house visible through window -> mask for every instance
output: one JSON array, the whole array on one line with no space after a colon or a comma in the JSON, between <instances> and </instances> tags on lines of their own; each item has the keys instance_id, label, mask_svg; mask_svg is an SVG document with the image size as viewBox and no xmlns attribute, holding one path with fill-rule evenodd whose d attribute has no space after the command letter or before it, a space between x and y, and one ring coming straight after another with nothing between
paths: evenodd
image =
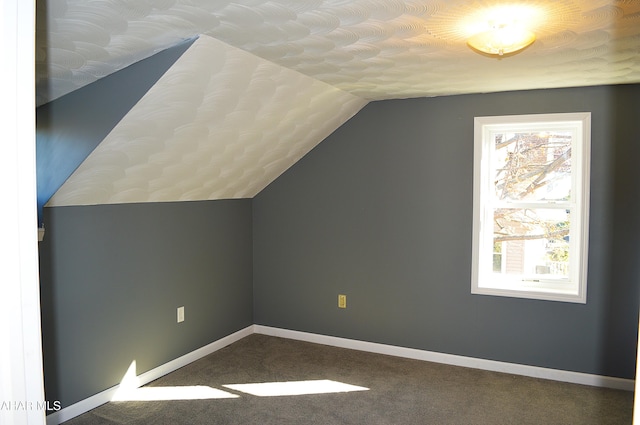
<instances>
[{"instance_id":1,"label":"house visible through window","mask_svg":"<svg viewBox=\"0 0 640 425\"><path fill-rule=\"evenodd\" d=\"M495 117L476 117L475 123L474 204L472 293L542 299L585 303L588 229L590 130L590 113L573 113Z\"/></svg>"}]
</instances>

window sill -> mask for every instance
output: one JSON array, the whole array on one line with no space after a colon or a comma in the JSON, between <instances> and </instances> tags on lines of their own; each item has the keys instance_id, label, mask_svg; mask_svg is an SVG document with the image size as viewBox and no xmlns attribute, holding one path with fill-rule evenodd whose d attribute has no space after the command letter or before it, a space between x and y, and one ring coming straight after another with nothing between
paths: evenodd
<instances>
[{"instance_id":1,"label":"window sill","mask_svg":"<svg viewBox=\"0 0 640 425\"><path fill-rule=\"evenodd\" d=\"M541 300L563 302L577 303L586 304L586 293L580 293L574 288L564 290L547 288L539 288L535 289L530 287L520 289L492 287L473 287L471 293L477 295L484 295Z\"/></svg>"}]
</instances>

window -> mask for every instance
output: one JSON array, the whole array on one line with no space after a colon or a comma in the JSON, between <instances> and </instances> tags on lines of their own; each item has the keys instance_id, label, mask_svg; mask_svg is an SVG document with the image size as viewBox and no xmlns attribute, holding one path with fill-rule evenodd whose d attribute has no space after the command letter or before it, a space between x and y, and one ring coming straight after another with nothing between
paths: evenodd
<instances>
[{"instance_id":1,"label":"window","mask_svg":"<svg viewBox=\"0 0 640 425\"><path fill-rule=\"evenodd\" d=\"M589 185L590 131L590 113L572 113L475 118L474 199L472 293L582 303L586 303Z\"/></svg>"}]
</instances>

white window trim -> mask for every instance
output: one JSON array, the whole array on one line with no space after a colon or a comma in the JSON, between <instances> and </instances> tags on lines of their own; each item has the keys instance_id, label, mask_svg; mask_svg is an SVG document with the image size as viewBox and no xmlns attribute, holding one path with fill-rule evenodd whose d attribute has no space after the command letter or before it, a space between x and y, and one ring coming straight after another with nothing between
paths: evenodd
<instances>
[{"instance_id":1,"label":"white window trim","mask_svg":"<svg viewBox=\"0 0 640 425\"><path fill-rule=\"evenodd\" d=\"M587 112L573 113L518 115L483 117L476 117L474 121L474 189L472 267L472 282L471 293L476 294L580 303L587 303L587 289L589 212L591 124L591 113ZM577 129L582 147L572 154L572 159L575 190L571 193L576 195L575 206L580 213L572 226L571 240L577 251L571 254L580 256L580 266L573 274L575 282L570 291L560 288L557 282L535 282L515 288L502 285L494 281L488 283L481 279L480 267L482 254L480 250L482 239L487 233L483 231L481 217L486 203L482 196L488 196L490 192L488 178L483 183L483 170L489 167L487 150L483 148L491 130L498 128L512 127L516 129L541 127L541 129L555 126L559 123L575 122L580 124Z\"/></svg>"}]
</instances>

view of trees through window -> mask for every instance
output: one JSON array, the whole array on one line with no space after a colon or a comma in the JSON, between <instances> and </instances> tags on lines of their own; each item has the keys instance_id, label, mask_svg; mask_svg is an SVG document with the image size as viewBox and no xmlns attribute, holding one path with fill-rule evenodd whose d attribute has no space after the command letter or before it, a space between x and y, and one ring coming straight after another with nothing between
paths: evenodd
<instances>
[{"instance_id":1,"label":"view of trees through window","mask_svg":"<svg viewBox=\"0 0 640 425\"><path fill-rule=\"evenodd\" d=\"M548 131L544 132L499 132L492 135L494 146L491 163L494 174L492 207L493 213L493 272L534 276L543 275L550 278L563 278L569 276L571 207L571 152L573 133L569 131Z\"/></svg>"}]
</instances>

